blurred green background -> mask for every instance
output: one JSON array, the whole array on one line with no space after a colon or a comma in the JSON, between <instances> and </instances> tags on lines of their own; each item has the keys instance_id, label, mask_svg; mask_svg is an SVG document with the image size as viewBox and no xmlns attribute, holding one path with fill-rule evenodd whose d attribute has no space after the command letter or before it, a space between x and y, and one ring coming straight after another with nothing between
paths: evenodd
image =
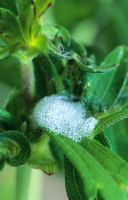
<instances>
[{"instance_id":1,"label":"blurred green background","mask_svg":"<svg viewBox=\"0 0 128 200\"><path fill-rule=\"evenodd\" d=\"M56 0L55 3L54 9L52 9L52 22L54 19L54 23L64 26L69 30L73 37L75 39L79 42L83 43L87 47L91 49L94 54L98 54L102 56L106 55L112 49L119 45L128 45L128 25L127 21L128 17L128 1L126 0L70 0ZM51 11L48 12L51 13ZM49 20L50 23L50 17Z\"/></svg>"},{"instance_id":2,"label":"blurred green background","mask_svg":"<svg viewBox=\"0 0 128 200\"><path fill-rule=\"evenodd\" d=\"M87 49L88 53L96 55L97 61L98 63L109 52L113 49L119 45L128 45L128 0L64 0L56 0L54 6L46 13L42 19L42 23L63 26L67 28L75 40L83 44ZM0 62L0 108L3 108L7 100L9 95L14 88L21 88L20 70L20 66L17 60L8 57ZM15 192L16 188L22 187L23 184L16 186L16 169L7 167L0 173L0 200L15 200ZM126 131L127 129L127 120L118 124L112 128L106 131L109 136L112 143L115 148L113 149L116 151L123 157L128 160L127 153L128 146L127 135ZM115 135L114 140L110 135L110 131L111 132L113 128L118 134ZM33 180L33 186L35 183L35 187L39 187L36 185L41 183L40 177L39 180ZM38 200L38 197L35 199L35 196L32 195L30 200ZM33 189L30 193L36 193ZM120 129L120 132L117 131ZM38 189L36 192L38 193Z\"/></svg>"}]
</instances>

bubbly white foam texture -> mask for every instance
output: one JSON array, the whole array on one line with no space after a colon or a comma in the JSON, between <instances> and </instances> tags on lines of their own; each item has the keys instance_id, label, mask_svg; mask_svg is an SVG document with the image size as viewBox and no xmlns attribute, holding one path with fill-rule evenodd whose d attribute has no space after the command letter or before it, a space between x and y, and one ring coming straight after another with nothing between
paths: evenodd
<instances>
[{"instance_id":1,"label":"bubbly white foam texture","mask_svg":"<svg viewBox=\"0 0 128 200\"><path fill-rule=\"evenodd\" d=\"M98 121L93 117L91 117L87 118L85 109L81 103L79 102L74 102L70 101L67 97L63 96L56 95L52 95L50 96L44 97L36 106L33 113L34 119L35 124L40 127L50 129L53 133L57 134L61 134L70 138L77 142L78 142L84 137L89 135L94 129Z\"/></svg>"}]
</instances>

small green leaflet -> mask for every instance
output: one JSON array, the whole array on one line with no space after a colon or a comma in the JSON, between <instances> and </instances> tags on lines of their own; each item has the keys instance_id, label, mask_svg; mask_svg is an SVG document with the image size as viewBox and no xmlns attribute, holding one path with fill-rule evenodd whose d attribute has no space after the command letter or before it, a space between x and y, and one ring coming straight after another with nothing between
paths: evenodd
<instances>
[{"instance_id":1,"label":"small green leaflet","mask_svg":"<svg viewBox=\"0 0 128 200\"><path fill-rule=\"evenodd\" d=\"M9 53L9 48L6 47L2 48L0 46L0 60L3 59L8 56L10 52Z\"/></svg>"},{"instance_id":2,"label":"small green leaflet","mask_svg":"<svg viewBox=\"0 0 128 200\"><path fill-rule=\"evenodd\" d=\"M45 173L49 175L51 175L55 173L56 173L57 169L57 164L55 160L52 155L51 151L49 147L49 139L48 135L45 135L45 134L41 137L40 138L37 143L31 145L31 156L29 160L28 159L28 163L32 168L39 169Z\"/></svg>"},{"instance_id":3,"label":"small green leaflet","mask_svg":"<svg viewBox=\"0 0 128 200\"><path fill-rule=\"evenodd\" d=\"M117 152L122 158L128 161L128 137L127 133L128 125L128 119L125 119L121 121L110 127L105 129L104 131L107 136L108 137L113 150Z\"/></svg>"},{"instance_id":4,"label":"small green leaflet","mask_svg":"<svg viewBox=\"0 0 128 200\"><path fill-rule=\"evenodd\" d=\"M44 1L40 0L35 0L36 12L36 14L37 18L41 16L46 10L49 6L51 6L54 1L55 0L42 0Z\"/></svg>"},{"instance_id":5,"label":"small green leaflet","mask_svg":"<svg viewBox=\"0 0 128 200\"><path fill-rule=\"evenodd\" d=\"M0 0L0 6L1 8L5 8L10 10L15 14L17 14L16 3L15 5L15 0Z\"/></svg>"},{"instance_id":6,"label":"small green leaflet","mask_svg":"<svg viewBox=\"0 0 128 200\"><path fill-rule=\"evenodd\" d=\"M21 28L22 32L24 36L25 41L29 39L30 39L32 28L32 27L34 23L34 5L33 5L31 0L17 0L16 3L17 3L18 15L19 21Z\"/></svg>"},{"instance_id":7,"label":"small green leaflet","mask_svg":"<svg viewBox=\"0 0 128 200\"><path fill-rule=\"evenodd\" d=\"M0 138L1 156L1 160L4 161L5 161L12 166L19 166L25 163L28 158L30 157L31 151L29 142L26 136L21 133L22 132L16 131L4 131L0 133Z\"/></svg>"},{"instance_id":8,"label":"small green leaflet","mask_svg":"<svg viewBox=\"0 0 128 200\"><path fill-rule=\"evenodd\" d=\"M113 50L103 61L103 63L102 61L98 67L97 64L91 65L93 66L89 65L91 66L87 65L87 66L83 64L82 63L78 58L77 56L76 59L77 57L76 62L79 63L77 64L81 66L81 69L86 70L89 72L94 73L101 73L108 72L116 68L121 64L122 60L124 57L126 48L122 46L120 47L119 47Z\"/></svg>"},{"instance_id":9,"label":"small green leaflet","mask_svg":"<svg viewBox=\"0 0 128 200\"><path fill-rule=\"evenodd\" d=\"M99 121L99 122L96 126L96 127L92 133L92 134L88 137L93 138L99 133L102 132L103 129L112 125L120 121L121 120L125 119L123 118L128 118L128 102L126 103L125 104L114 109L110 109L109 111L102 113L96 116L98 117L96 117Z\"/></svg>"},{"instance_id":10,"label":"small green leaflet","mask_svg":"<svg viewBox=\"0 0 128 200\"><path fill-rule=\"evenodd\" d=\"M110 70L112 66L116 66L115 67L120 65L122 61L125 57L127 55L125 55L127 51L127 48L123 46L120 46L115 49L109 54L108 55L101 63L100 66L101 66L101 70L103 69L104 71L104 67L107 71L107 65L108 67L108 71L110 66Z\"/></svg>"},{"instance_id":11,"label":"small green leaflet","mask_svg":"<svg viewBox=\"0 0 128 200\"><path fill-rule=\"evenodd\" d=\"M10 125L12 125L13 120L13 116L8 112L4 110L1 110L0 108L0 125L2 123Z\"/></svg>"},{"instance_id":12,"label":"small green leaflet","mask_svg":"<svg viewBox=\"0 0 128 200\"><path fill-rule=\"evenodd\" d=\"M16 37L22 39L22 36L18 20L14 14L9 10L4 8L0 8L0 20L3 21L3 22L6 26L6 32L7 30L9 35L13 35L13 37Z\"/></svg>"},{"instance_id":13,"label":"small green leaflet","mask_svg":"<svg viewBox=\"0 0 128 200\"><path fill-rule=\"evenodd\" d=\"M24 13L25 9L34 3L32 3L32 0L16 0L16 4L18 12L20 13Z\"/></svg>"},{"instance_id":14,"label":"small green leaflet","mask_svg":"<svg viewBox=\"0 0 128 200\"><path fill-rule=\"evenodd\" d=\"M127 54L128 50L127 47L120 46L113 50L104 60L101 64L100 70L101 69L103 73L105 68L107 73L97 74L99 73L87 73L84 84L85 88L84 92L83 97L89 106L91 106L94 111L102 111L118 104L122 103L128 99L128 94L127 96L126 90L128 83L128 63ZM112 65L114 70L108 70L112 68Z\"/></svg>"}]
</instances>

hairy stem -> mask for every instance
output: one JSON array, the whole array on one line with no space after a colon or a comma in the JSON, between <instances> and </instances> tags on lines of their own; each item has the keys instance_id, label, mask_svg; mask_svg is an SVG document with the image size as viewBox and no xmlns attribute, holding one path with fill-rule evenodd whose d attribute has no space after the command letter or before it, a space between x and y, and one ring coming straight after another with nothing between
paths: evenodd
<instances>
[{"instance_id":1,"label":"hairy stem","mask_svg":"<svg viewBox=\"0 0 128 200\"><path fill-rule=\"evenodd\" d=\"M24 98L27 103L31 103L34 97L35 93L35 79L34 68L32 59L28 59L26 60L21 62L22 66L22 86Z\"/></svg>"}]
</instances>

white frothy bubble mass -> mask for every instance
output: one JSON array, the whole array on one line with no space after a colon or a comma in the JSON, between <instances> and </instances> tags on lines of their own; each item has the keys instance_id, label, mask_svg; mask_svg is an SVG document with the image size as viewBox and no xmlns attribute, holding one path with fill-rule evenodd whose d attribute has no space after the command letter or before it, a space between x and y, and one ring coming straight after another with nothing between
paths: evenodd
<instances>
[{"instance_id":1,"label":"white frothy bubble mass","mask_svg":"<svg viewBox=\"0 0 128 200\"><path fill-rule=\"evenodd\" d=\"M98 121L93 117L91 117L87 118L85 109L82 104L83 103L78 102L74 102L70 101L67 97L63 96L56 95L52 95L50 96L44 97L35 107L33 114L34 122L37 126L48 129L54 133L57 134L61 134L70 138L77 142L78 142L84 137L90 135L90 134L94 129Z\"/></svg>"}]
</instances>

